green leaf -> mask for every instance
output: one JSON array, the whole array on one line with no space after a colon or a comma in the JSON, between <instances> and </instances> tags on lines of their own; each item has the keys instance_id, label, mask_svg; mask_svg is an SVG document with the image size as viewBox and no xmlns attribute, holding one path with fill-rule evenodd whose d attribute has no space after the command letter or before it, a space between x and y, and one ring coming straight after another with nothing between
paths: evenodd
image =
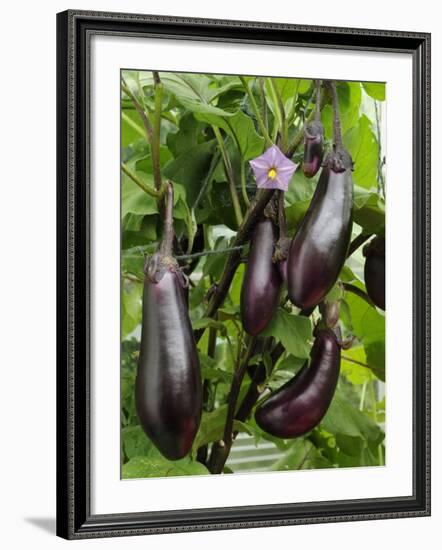
<instances>
[{"instance_id":1,"label":"green leaf","mask_svg":"<svg viewBox=\"0 0 442 550\"><path fill-rule=\"evenodd\" d=\"M188 206L192 207L198 195L209 169L212 158L215 143L212 141L199 144L181 154L176 158L168 162L163 169L163 173L165 177L183 185L185 189Z\"/></svg>"},{"instance_id":2,"label":"green leaf","mask_svg":"<svg viewBox=\"0 0 442 550\"><path fill-rule=\"evenodd\" d=\"M385 83L367 82L362 82L362 85L366 93L373 98L379 101L385 101L385 90L386 86Z\"/></svg>"},{"instance_id":3,"label":"green leaf","mask_svg":"<svg viewBox=\"0 0 442 550\"><path fill-rule=\"evenodd\" d=\"M127 176L123 173L122 182L122 219L128 214L149 215L157 214L158 212L157 204L155 198L149 195L139 187ZM153 179L144 173L137 172L136 174L148 185L153 188Z\"/></svg>"},{"instance_id":4,"label":"green leaf","mask_svg":"<svg viewBox=\"0 0 442 550\"><path fill-rule=\"evenodd\" d=\"M128 459L138 456L147 456L151 450L152 444L148 438L144 433L140 425L135 426L129 426L121 430L123 448L124 452Z\"/></svg>"},{"instance_id":5,"label":"green leaf","mask_svg":"<svg viewBox=\"0 0 442 550\"><path fill-rule=\"evenodd\" d=\"M356 125L352 127L344 134L343 139L344 144L348 149L354 162L353 180L355 184L369 190L377 188L378 154L379 147L375 136L371 128L371 123L366 115L362 115Z\"/></svg>"},{"instance_id":6,"label":"green leaf","mask_svg":"<svg viewBox=\"0 0 442 550\"><path fill-rule=\"evenodd\" d=\"M122 293L121 297L122 301L122 309L121 313L122 319L122 339L124 340L137 326L141 321L141 307L142 285L136 282L129 281L125 279L122 288Z\"/></svg>"},{"instance_id":7,"label":"green leaf","mask_svg":"<svg viewBox=\"0 0 442 550\"><path fill-rule=\"evenodd\" d=\"M204 113L222 116L231 116L232 113L216 107L209 103L213 96L209 88L210 80L206 75L198 74L161 73L161 80L165 89L170 93L173 94L181 105L194 113ZM150 76L146 76L141 79L143 86L152 85L154 79Z\"/></svg>"},{"instance_id":8,"label":"green leaf","mask_svg":"<svg viewBox=\"0 0 442 550\"><path fill-rule=\"evenodd\" d=\"M378 441L381 430L372 420L356 408L344 401L339 395L335 395L329 409L321 422L321 427L331 434L336 435L340 434L351 437L359 437L371 441Z\"/></svg>"},{"instance_id":9,"label":"green leaf","mask_svg":"<svg viewBox=\"0 0 442 550\"><path fill-rule=\"evenodd\" d=\"M372 192L368 192L364 189L354 185L354 202L353 217L355 222L363 228L365 232L370 233L382 234L385 229L385 200L376 193Z\"/></svg>"},{"instance_id":10,"label":"green leaf","mask_svg":"<svg viewBox=\"0 0 442 550\"><path fill-rule=\"evenodd\" d=\"M339 102L341 125L342 132L344 134L351 128L357 125L360 112L361 98L361 86L359 82L338 82L337 89ZM326 136L331 140L333 133L333 111L332 107L329 103L323 109L321 113L321 119L324 126ZM344 144L346 144L345 139L344 140Z\"/></svg>"},{"instance_id":11,"label":"green leaf","mask_svg":"<svg viewBox=\"0 0 442 550\"><path fill-rule=\"evenodd\" d=\"M123 465L122 470L122 475L123 479L129 479L150 478L189 475L205 475L209 473L207 468L200 463L186 458L175 461L170 461L160 456L154 457L150 457L136 456Z\"/></svg>"},{"instance_id":12,"label":"green leaf","mask_svg":"<svg viewBox=\"0 0 442 550\"><path fill-rule=\"evenodd\" d=\"M197 434L193 445L193 449L197 449L200 447L213 442L222 440L226 421L227 411L227 405L223 405L211 412L203 412L199 430ZM250 433L249 428L246 428L244 424L234 420L233 427L233 431L246 431Z\"/></svg>"},{"instance_id":13,"label":"green leaf","mask_svg":"<svg viewBox=\"0 0 442 550\"><path fill-rule=\"evenodd\" d=\"M256 132L253 120L242 111L238 111L235 115L225 118L209 114L204 114L200 113L195 115L198 120L206 122L211 125L221 128L234 139L237 146L244 160L248 160L254 158L262 153L265 139Z\"/></svg>"},{"instance_id":14,"label":"green leaf","mask_svg":"<svg viewBox=\"0 0 442 550\"><path fill-rule=\"evenodd\" d=\"M300 358L308 358L310 353L312 337L312 328L310 319L302 316L290 314L280 307L276 312L272 320L265 330L260 334L263 336L272 336L276 338L282 343L286 350L294 356Z\"/></svg>"}]
</instances>

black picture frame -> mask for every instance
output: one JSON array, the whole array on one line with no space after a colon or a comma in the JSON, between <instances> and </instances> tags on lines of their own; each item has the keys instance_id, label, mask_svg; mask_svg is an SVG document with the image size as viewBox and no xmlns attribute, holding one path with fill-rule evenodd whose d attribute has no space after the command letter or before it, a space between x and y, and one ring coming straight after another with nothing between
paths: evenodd
<instances>
[{"instance_id":1,"label":"black picture frame","mask_svg":"<svg viewBox=\"0 0 442 550\"><path fill-rule=\"evenodd\" d=\"M422 33L186 18L70 10L57 14L57 317L57 535L68 539L166 533L185 531L223 529L423 516L430 515L430 34ZM411 54L413 61L413 262L413 349L413 496L273 505L254 505L238 507L92 515L90 509L90 461L89 322L90 295L89 290L89 194L88 149L89 145L88 112L89 41L93 34L163 37L185 40L217 41L406 53Z\"/></svg>"}]
</instances>

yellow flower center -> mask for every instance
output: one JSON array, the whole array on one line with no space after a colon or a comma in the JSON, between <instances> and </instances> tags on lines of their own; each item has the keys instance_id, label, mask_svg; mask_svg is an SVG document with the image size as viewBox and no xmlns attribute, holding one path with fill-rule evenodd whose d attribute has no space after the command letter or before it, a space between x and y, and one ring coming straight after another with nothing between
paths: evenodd
<instances>
[{"instance_id":1,"label":"yellow flower center","mask_svg":"<svg viewBox=\"0 0 442 550\"><path fill-rule=\"evenodd\" d=\"M268 173L268 177L272 180L274 180L276 178L277 174L277 172L275 168L273 167L269 169Z\"/></svg>"}]
</instances>

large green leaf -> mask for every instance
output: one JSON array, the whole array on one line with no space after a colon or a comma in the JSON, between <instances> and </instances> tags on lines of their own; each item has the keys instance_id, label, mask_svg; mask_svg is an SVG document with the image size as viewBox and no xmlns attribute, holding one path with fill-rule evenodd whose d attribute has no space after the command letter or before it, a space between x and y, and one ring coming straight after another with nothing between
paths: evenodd
<instances>
[{"instance_id":1,"label":"large green leaf","mask_svg":"<svg viewBox=\"0 0 442 550\"><path fill-rule=\"evenodd\" d=\"M368 192L364 189L355 185L354 188L354 202L353 217L355 222L363 228L365 232L370 233L382 234L385 229L385 203L384 199L374 192Z\"/></svg>"},{"instance_id":2,"label":"large green leaf","mask_svg":"<svg viewBox=\"0 0 442 550\"><path fill-rule=\"evenodd\" d=\"M366 93L373 98L379 101L385 101L385 91L386 85L385 83L369 82L362 82L362 85Z\"/></svg>"},{"instance_id":3,"label":"large green leaf","mask_svg":"<svg viewBox=\"0 0 442 550\"><path fill-rule=\"evenodd\" d=\"M185 189L188 206L192 207L199 193L201 186L204 181L211 162L215 144L213 140L209 142L201 143L182 153L176 158L168 162L164 168L163 173L166 178L169 178L175 182L182 184Z\"/></svg>"},{"instance_id":4,"label":"large green leaf","mask_svg":"<svg viewBox=\"0 0 442 550\"><path fill-rule=\"evenodd\" d=\"M310 353L312 337L312 328L310 319L302 316L291 314L280 307L276 312L271 322L261 334L263 336L272 336L278 339L283 345L287 351L296 357L301 358L308 358Z\"/></svg>"},{"instance_id":5,"label":"large green leaf","mask_svg":"<svg viewBox=\"0 0 442 550\"><path fill-rule=\"evenodd\" d=\"M209 473L206 467L200 463L186 458L175 461L169 461L159 455L155 457L136 456L123 465L122 470L122 475L123 479L131 479L148 478L165 477L187 475L205 475Z\"/></svg>"},{"instance_id":6,"label":"large green leaf","mask_svg":"<svg viewBox=\"0 0 442 550\"><path fill-rule=\"evenodd\" d=\"M368 441L377 442L381 436L381 431L377 424L363 413L343 400L339 395L336 394L326 414L321 423L321 426L330 433L335 435L340 434L351 437L359 437Z\"/></svg>"},{"instance_id":7,"label":"large green leaf","mask_svg":"<svg viewBox=\"0 0 442 550\"><path fill-rule=\"evenodd\" d=\"M160 77L164 87L169 93L173 94L182 106L194 113L204 113L222 116L231 116L232 113L214 106L210 102L214 95L209 87L210 83L210 79L205 75L198 74L172 73L161 73ZM143 86L152 85L154 79L149 75L145 75L141 80Z\"/></svg>"},{"instance_id":8,"label":"large green leaf","mask_svg":"<svg viewBox=\"0 0 442 550\"><path fill-rule=\"evenodd\" d=\"M371 127L371 123L366 115L362 115L356 125L352 127L344 134L343 139L344 144L348 149L354 162L353 180L355 184L369 190L377 188L378 157L379 151L378 143Z\"/></svg>"},{"instance_id":9,"label":"large green leaf","mask_svg":"<svg viewBox=\"0 0 442 550\"><path fill-rule=\"evenodd\" d=\"M203 113L199 113L194 116L199 120L203 121L211 125L221 128L234 139L237 146L244 160L248 160L260 155L263 151L264 139L256 132L253 120L240 110L232 116L225 118L211 114Z\"/></svg>"}]
</instances>

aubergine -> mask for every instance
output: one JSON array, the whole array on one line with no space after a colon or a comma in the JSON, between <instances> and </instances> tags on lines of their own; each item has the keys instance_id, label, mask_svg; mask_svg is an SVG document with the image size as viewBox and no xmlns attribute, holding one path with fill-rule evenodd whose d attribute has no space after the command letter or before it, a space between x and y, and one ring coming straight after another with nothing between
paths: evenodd
<instances>
[{"instance_id":1,"label":"aubergine","mask_svg":"<svg viewBox=\"0 0 442 550\"><path fill-rule=\"evenodd\" d=\"M273 436L286 439L295 438L307 433L317 426L326 413L334 395L339 376L340 366L341 347L337 337L331 329L325 328L318 331L311 352L310 367L306 363L296 375L272 394L261 404L257 408L255 414L255 420L262 430Z\"/></svg>"},{"instance_id":2,"label":"aubergine","mask_svg":"<svg viewBox=\"0 0 442 550\"><path fill-rule=\"evenodd\" d=\"M137 371L135 392L136 410L143 430L161 453L169 460L176 460L184 457L189 452L199 427L202 410L202 390L199 360L187 307L185 279L171 253L172 238L168 235L166 246L161 246L159 251L146 263L143 296L141 345ZM170 212L165 216L171 218L171 209L170 202L174 199L169 197Z\"/></svg>"},{"instance_id":3,"label":"aubergine","mask_svg":"<svg viewBox=\"0 0 442 550\"><path fill-rule=\"evenodd\" d=\"M363 252L365 257L364 274L365 283L368 295L376 306L385 311L385 238L381 236L376 236L369 244L364 247Z\"/></svg>"},{"instance_id":4,"label":"aubergine","mask_svg":"<svg viewBox=\"0 0 442 550\"><path fill-rule=\"evenodd\" d=\"M344 264L350 242L352 227L353 184L351 175L352 163L350 155L342 148L330 154L323 168L310 205L290 245L287 270L288 295L293 304L302 309L312 308L322 301L335 283Z\"/></svg>"},{"instance_id":5,"label":"aubergine","mask_svg":"<svg viewBox=\"0 0 442 550\"><path fill-rule=\"evenodd\" d=\"M324 129L321 122L315 120L306 125L304 133L304 153L302 167L304 175L308 178L314 177L320 169L323 158L324 150Z\"/></svg>"},{"instance_id":6,"label":"aubergine","mask_svg":"<svg viewBox=\"0 0 442 550\"><path fill-rule=\"evenodd\" d=\"M277 266L273 261L273 257L276 233L274 224L271 219L263 217L257 224L252 235L249 256L242 284L240 299L241 318L244 329L247 333L254 336L262 332L269 323L278 307L282 278Z\"/></svg>"}]
</instances>

